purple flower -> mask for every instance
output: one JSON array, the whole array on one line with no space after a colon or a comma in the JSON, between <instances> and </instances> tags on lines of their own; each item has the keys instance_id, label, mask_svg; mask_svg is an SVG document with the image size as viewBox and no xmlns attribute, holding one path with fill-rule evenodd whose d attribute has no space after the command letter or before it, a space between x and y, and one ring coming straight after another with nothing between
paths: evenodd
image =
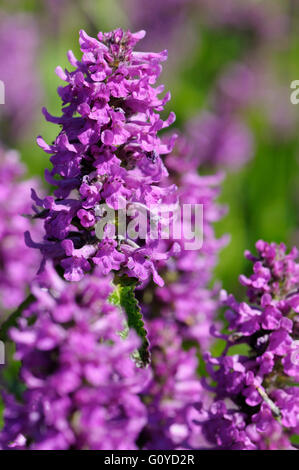
<instances>
[{"instance_id":1,"label":"purple flower","mask_svg":"<svg viewBox=\"0 0 299 470\"><path fill-rule=\"evenodd\" d=\"M25 245L24 238L24 231L31 229L35 235L39 236L41 233L41 227L36 223L31 223L29 219L23 216L31 212L30 188L33 184L36 188L38 185L37 181L32 180L22 181L25 171L19 160L19 156L16 151L0 148L0 257L1 261L0 276L0 311L17 307L24 299L28 284L32 279L38 269L40 261L40 257L37 252L33 252Z\"/></svg>"},{"instance_id":2,"label":"purple flower","mask_svg":"<svg viewBox=\"0 0 299 470\"><path fill-rule=\"evenodd\" d=\"M32 283L32 291L36 300L23 314L19 321L19 325L10 330L10 335L16 346L16 358L22 361L21 377L26 386L21 405L9 395L5 397L4 427L0 434L0 448L8 448L43 450L86 449L96 450L107 449L136 449L136 440L146 421L146 410L140 399L139 395L149 379L149 371L137 368L130 356L140 344L136 337L131 332L127 339L122 339L120 332L124 329L124 318L122 313L107 301L112 289L110 276L103 278L99 272L95 272L93 276L87 276L79 283L68 284L58 276L53 267L48 263L42 274Z\"/></svg>"},{"instance_id":3,"label":"purple flower","mask_svg":"<svg viewBox=\"0 0 299 470\"><path fill-rule=\"evenodd\" d=\"M167 158L166 165L170 173L171 180L177 184L179 189L180 204L203 204L203 228L204 238L202 248L195 250L188 250L185 246L186 238L183 233L179 240L174 239L163 240L165 250L169 249L174 240L177 245L173 258L159 260L158 272L164 282L164 286L160 287L150 284L142 291L136 291L146 317L151 347L153 377L143 398L148 405L148 423L139 437L140 447L148 449L169 449L197 447L202 444L203 439L193 421L194 406L209 401L208 393L202 387L197 374L197 353L199 346L202 352L211 344L210 328L215 319L219 305L217 285L211 289L209 285L218 256L219 251L228 238L216 239L213 224L223 216L225 210L216 203L222 175L202 176L197 175L197 161L190 152L186 141L180 137L173 153ZM185 219L181 221L186 225L192 224L193 220ZM190 347L183 350L187 343Z\"/></svg>"},{"instance_id":4,"label":"purple flower","mask_svg":"<svg viewBox=\"0 0 299 470\"><path fill-rule=\"evenodd\" d=\"M40 98L41 92L36 63L36 58L38 51L38 33L36 24L31 16L21 14L8 16L1 10L0 31L0 75L5 87L5 106L1 106L0 112L1 128L5 129L5 133L1 134L1 140L11 145L15 145L16 138L20 138L28 128L34 117Z\"/></svg>"},{"instance_id":5,"label":"purple flower","mask_svg":"<svg viewBox=\"0 0 299 470\"><path fill-rule=\"evenodd\" d=\"M226 313L230 334L220 336L226 340L226 346L221 356L213 358L209 352L205 356L208 372L217 385L214 389L216 401L202 421L201 428L210 443L215 444L218 448L233 449L237 448L272 449L292 448L290 437L299 431L299 394L295 384L299 377L298 346L298 313L296 312L299 281L299 266L296 262L297 252L295 248L287 255L285 245L269 244L261 240L256 243L257 257L246 251L246 257L253 262L253 274L248 277L241 276L240 280L247 288L248 303L238 303L234 298L223 293L224 304L230 308ZM238 415L243 416L242 433L236 424L222 412L213 417L213 410L218 400L230 400L233 404L227 413L232 417ZM249 352L245 354L230 354L230 348L236 345L245 345ZM216 439L213 435L214 428L219 430Z\"/></svg>"},{"instance_id":6,"label":"purple flower","mask_svg":"<svg viewBox=\"0 0 299 470\"><path fill-rule=\"evenodd\" d=\"M175 120L173 112L164 122L159 115L170 98L169 93L159 98L164 86L153 87L161 71L160 63L167 58L167 53L134 52L134 46L146 34L142 31L135 34L118 29L109 33L99 33L97 39L89 37L84 31L80 31L81 62L70 51L68 58L75 70L71 72L57 68L57 74L68 84L58 89L63 104L62 117L53 117L44 109L45 119L63 126L53 145L47 145L40 136L37 143L50 155L53 168L51 172L46 172L46 180L56 186L53 197L39 198L33 193L33 198L40 216L44 221L45 235L43 243L35 243L26 235L29 245L39 248L45 258L53 258L55 266L62 266L67 280L79 280L97 264L104 275L114 271L136 278L142 285L153 276L156 283L163 284L156 271L157 260L164 256L157 244L151 242L150 227L144 226L147 236L140 243L127 237L117 238L111 229L117 226L116 220L106 226L102 239L97 235L96 228L104 216L103 204L116 211L124 209L133 204L142 204L148 211L151 204L158 205L176 200L176 187L160 187L162 180L164 186L167 173L160 156L170 152L174 143L174 138L161 140L157 133ZM71 241L73 249L66 252L65 247Z\"/></svg>"},{"instance_id":7,"label":"purple flower","mask_svg":"<svg viewBox=\"0 0 299 470\"><path fill-rule=\"evenodd\" d=\"M100 270L104 275L108 274L111 270L116 270L116 271L120 269L121 263L125 261L125 255L117 250L117 245L116 241L108 239L104 239L99 245L99 250L93 258L93 262L98 266Z\"/></svg>"},{"instance_id":8,"label":"purple flower","mask_svg":"<svg viewBox=\"0 0 299 470\"><path fill-rule=\"evenodd\" d=\"M175 240L178 247L173 257L168 260L160 260L158 268L158 272L164 282L164 286L160 287L149 285L140 296L145 314L150 318L156 309L165 319L174 321L178 326L181 337L185 340L198 342L204 351L212 341L209 332L211 325L215 318L219 304L217 285L212 289L209 285L213 275L213 270L217 263L219 251L227 243L227 237L216 238L213 224L225 214L226 209L217 204L216 200L220 191L220 184L223 178L222 174L203 176L197 174L197 168L198 162L190 151L187 141L180 137L177 142L173 153L167 157L166 164L172 180L179 187L179 197L181 209L185 204L198 204L203 206L203 242L200 248L190 250L186 248L187 236L183 229L187 229L194 225L192 215L188 217L182 215L181 219L176 221L174 225L181 225L180 239L173 238L163 241L166 251Z\"/></svg>"}]
</instances>

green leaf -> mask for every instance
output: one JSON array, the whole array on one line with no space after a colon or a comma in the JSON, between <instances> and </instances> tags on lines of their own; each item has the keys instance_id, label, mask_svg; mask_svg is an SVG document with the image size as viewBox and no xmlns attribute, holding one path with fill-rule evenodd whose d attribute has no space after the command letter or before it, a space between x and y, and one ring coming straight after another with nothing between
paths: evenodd
<instances>
[{"instance_id":1,"label":"green leaf","mask_svg":"<svg viewBox=\"0 0 299 470\"><path fill-rule=\"evenodd\" d=\"M127 338L129 329L133 328L141 340L141 347L133 355L133 357L139 367L145 367L150 363L149 342L147 336L147 332L145 328L140 307L134 293L136 285L136 280L125 276L119 277L115 276L114 282L115 288L109 299L111 303L120 307L125 311L127 318L127 325L121 333L122 338Z\"/></svg>"}]
</instances>

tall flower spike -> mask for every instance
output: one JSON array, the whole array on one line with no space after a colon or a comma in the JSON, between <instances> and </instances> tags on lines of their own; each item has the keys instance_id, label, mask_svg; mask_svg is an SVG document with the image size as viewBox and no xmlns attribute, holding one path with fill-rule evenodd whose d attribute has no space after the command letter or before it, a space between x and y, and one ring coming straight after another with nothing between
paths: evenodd
<instances>
[{"instance_id":1,"label":"tall flower spike","mask_svg":"<svg viewBox=\"0 0 299 470\"><path fill-rule=\"evenodd\" d=\"M159 273L165 280L165 286L161 288L151 283L143 291L135 291L141 300L141 304L145 315L151 349L153 379L144 393L144 400L148 405L148 423L138 441L143 448L152 449L167 449L196 447L200 441L196 428L189 418L193 413L193 408L201 401L208 399L208 393L201 385L197 375L198 361L197 355L199 346L202 353L209 347L213 338L209 333L210 327L215 321L219 305L219 289L208 287L222 246L226 243L227 237L216 239L213 224L222 217L225 211L216 201L223 175L201 176L197 174L198 160L191 151L187 140L180 136L176 143L176 148L165 161L172 180L179 187L180 204L195 204L203 206L203 246L188 250L186 233L183 229L179 242L180 250L173 259L162 261L159 267ZM189 228L195 225L194 216L190 215L181 219L176 219L175 224ZM171 240L164 240L165 250L170 248Z\"/></svg>"},{"instance_id":2,"label":"tall flower spike","mask_svg":"<svg viewBox=\"0 0 299 470\"><path fill-rule=\"evenodd\" d=\"M161 120L160 113L171 96L168 92L163 98L158 98L164 86L153 87L161 71L161 62L167 59L167 52L155 53L133 51L134 46L146 34L142 31L134 34L118 29L109 33L98 33L98 39L89 37L84 31L80 32L80 45L83 56L79 62L70 51L68 57L75 70L71 72L57 68L57 73L68 85L57 89L63 103L62 117L53 117L44 109L46 119L61 126L61 130L53 145L47 145L40 136L37 143L51 156L52 171L45 174L47 181L55 185L54 195L41 199L33 192L33 199L39 208L39 216L44 219L45 235L43 242L35 244L27 232L26 237L28 245L40 249L45 258L53 258L55 265L61 267L67 280L78 281L96 265L103 274L115 271L138 279L142 285L153 275L154 281L161 285L163 281L156 271L156 263L160 256L157 241L150 238L149 227L145 227L146 237L132 241L129 237L114 238L114 231L118 220L113 220L114 227L105 228L103 240L96 236L96 224L103 219L102 203L116 211L127 208L129 204L139 204L149 211L149 206L176 199L176 185L165 188L159 187L159 182L168 175L160 156L171 151L174 138L162 142L157 133L175 120L172 112L166 121Z\"/></svg>"},{"instance_id":3,"label":"tall flower spike","mask_svg":"<svg viewBox=\"0 0 299 470\"><path fill-rule=\"evenodd\" d=\"M212 378L216 383L216 401L207 414L203 413L202 426L208 441L220 448L243 449L279 449L292 447L290 437L299 431L299 391L297 385L299 378L298 344L299 336L298 320L299 302L299 266L295 261L298 253L295 248L287 255L285 245L269 244L261 240L256 243L257 257L246 251L246 257L253 262L253 273L250 277L240 276L240 282L247 287L248 302L238 303L233 296L227 296L224 292L224 304L230 308L226 314L231 334L221 336L228 342L221 357L212 358L210 354L206 354L207 366ZM249 350L248 354L229 354L230 348L237 344L245 344ZM231 399L235 406L230 408L222 400Z\"/></svg>"},{"instance_id":4,"label":"tall flower spike","mask_svg":"<svg viewBox=\"0 0 299 470\"><path fill-rule=\"evenodd\" d=\"M0 118L1 126L0 130L1 140L7 144L15 146L16 140L23 138L25 134L36 115L37 108L39 107L41 94L41 87L36 59L38 54L39 42L38 28L33 17L27 14L20 14L6 15L3 5L1 9L0 26L0 77L4 84L5 88L5 106L0 105ZM16 76L18 83L15 87Z\"/></svg>"}]
</instances>

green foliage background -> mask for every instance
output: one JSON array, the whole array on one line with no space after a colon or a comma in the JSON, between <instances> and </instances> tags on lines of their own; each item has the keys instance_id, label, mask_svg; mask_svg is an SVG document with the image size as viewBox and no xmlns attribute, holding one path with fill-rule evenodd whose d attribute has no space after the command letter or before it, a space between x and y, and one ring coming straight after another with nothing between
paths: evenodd
<instances>
[{"instance_id":1,"label":"green foliage background","mask_svg":"<svg viewBox=\"0 0 299 470\"><path fill-rule=\"evenodd\" d=\"M299 146L298 127L299 109L290 103L290 83L299 78L299 7L290 13L287 35L283 43L265 49L261 58L270 74L280 85L281 98L289 112L294 115L293 128L283 134L276 133L262 105L248 108L242 117L248 124L255 137L255 156L241 171L228 173L223 186L220 202L228 206L229 213L216 227L218 236L229 232L232 242L221 252L220 261L215 273L215 280L220 280L224 288L241 298L244 293L238 282L238 274L248 272L249 266L243 256L244 249L254 249L255 242L261 238L269 241L284 242L289 245L296 244L299 248ZM71 48L79 58L78 31L83 28L91 35L101 30L108 31L117 27L129 28L130 24L129 11L124 0L60 0L67 5L62 11L61 17L55 20L49 16L46 6L47 0L0 0L0 12L14 13L27 12L34 16L40 29L40 44L37 61L43 93L41 105L46 106L51 114L59 115L61 106L56 90L62 83L55 73L56 66L69 67L65 53ZM184 54L179 59L179 65L172 70L171 65L176 55L175 44L170 50L170 65L165 64L162 80L167 90L171 90L172 98L165 113L172 109L177 115L176 128L183 129L184 123L204 109L210 110L211 104L211 94L217 81L225 69L234 63L242 60L248 46L246 34L222 28L211 28L199 16L192 19L196 37L189 46L184 44ZM36 145L36 135L42 135L47 142L51 143L57 134L57 126L47 123L39 110L33 126L22 141L12 142L12 146L18 149L28 169L28 176L43 176L44 168L50 167L47 155ZM11 361L11 366L7 369L5 379L15 394L20 392L17 379L19 363ZM286 11L297 3L292 0L260 0L260 2L278 4ZM223 345L220 341L213 346L213 354L219 354ZM156 50L161 50L166 47L162 33ZM272 110L276 117L280 117L281 110L278 106ZM200 376L205 373L202 361L200 361ZM266 89L258 93L267 93ZM169 15L176 15L171 10ZM2 423L0 412L0 428Z\"/></svg>"}]
</instances>

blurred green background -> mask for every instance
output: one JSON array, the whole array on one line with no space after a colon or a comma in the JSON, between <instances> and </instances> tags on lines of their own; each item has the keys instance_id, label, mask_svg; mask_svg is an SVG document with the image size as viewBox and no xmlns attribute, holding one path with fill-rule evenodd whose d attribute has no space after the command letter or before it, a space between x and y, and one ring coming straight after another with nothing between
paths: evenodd
<instances>
[{"instance_id":1,"label":"blurred green background","mask_svg":"<svg viewBox=\"0 0 299 470\"><path fill-rule=\"evenodd\" d=\"M169 64L165 63L162 81L171 92L172 99L167 108L175 111L177 118L176 128L184 129L185 123L204 109L208 110L213 106L211 98L216 83L223 72L232 64L254 54L259 54L259 61L272 79L279 84L279 98L272 108L270 117L261 99L244 110L242 117L254 135L255 149L253 158L239 171L228 171L223 187L220 201L229 207L228 215L217 225L217 234L230 233L232 242L223 250L215 275L228 290L238 293L238 275L248 269L243 253L245 249L253 249L256 240L263 238L269 241L283 241L290 245L299 243L298 218L299 196L299 180L297 119L299 108L290 103L290 82L299 78L299 51L298 19L296 2L266 0L258 2L270 10L275 3L288 22L285 34L275 42L260 40L260 44L250 43L250 34L245 27L235 28L229 25L213 24L206 20L205 8L200 2L195 6L188 2L184 18L174 25L175 34L170 39L162 24L160 34L156 34L153 44L156 50L169 48ZM116 27L130 28L135 26L134 21L140 29L144 25L133 19L137 7L142 9L144 2L140 1L138 5L119 0L95 0L55 1L29 0L3 0L0 10L13 14L23 11L33 16L38 26L40 34L40 44L36 60L43 92L41 105L46 106L51 114L59 115L61 104L55 89L62 83L55 73L56 66L68 67L66 52L71 48L79 57L78 32L82 27L91 35L101 30L107 31ZM22 139L12 143L21 153L23 161L27 163L29 175L42 175L44 170L49 164L47 157L36 145L35 137L40 134L50 143L58 132L56 126L46 122L39 109L33 126ZM291 116L289 125L281 132L272 123L277 119L284 119L285 112ZM151 27L160 14L157 2L153 2L151 16L147 21ZM169 0L169 14L175 20L177 12ZM257 94L262 97L268 90L259 89ZM150 44L151 31L147 31Z\"/></svg>"}]
</instances>

